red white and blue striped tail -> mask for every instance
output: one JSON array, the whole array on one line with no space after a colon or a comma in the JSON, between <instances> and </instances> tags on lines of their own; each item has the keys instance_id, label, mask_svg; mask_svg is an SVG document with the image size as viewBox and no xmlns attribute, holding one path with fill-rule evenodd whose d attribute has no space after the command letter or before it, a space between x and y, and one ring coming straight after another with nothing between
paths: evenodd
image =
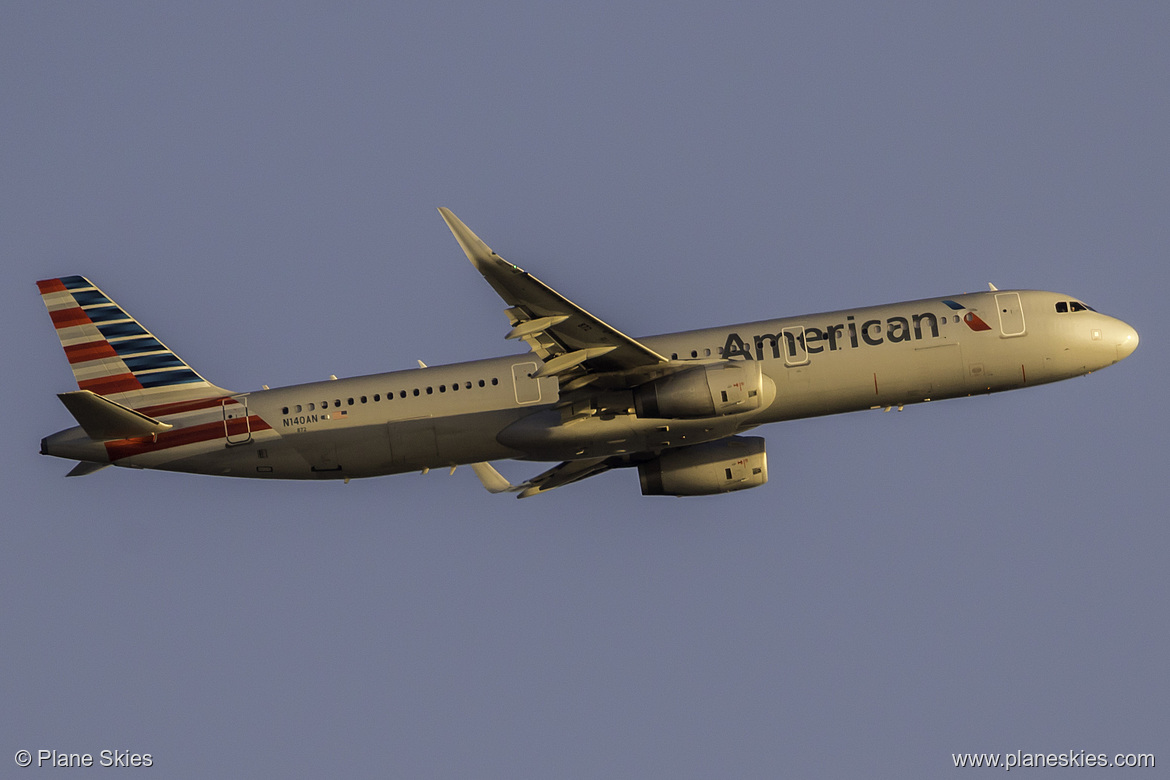
<instances>
[{"instance_id":1,"label":"red white and blue striped tail","mask_svg":"<svg viewBox=\"0 0 1170 780\"><path fill-rule=\"evenodd\" d=\"M229 392L211 384L88 280L81 276L68 276L36 282L39 288L79 388L106 397L132 409L176 405L176 410L192 400L226 397Z\"/></svg>"}]
</instances>

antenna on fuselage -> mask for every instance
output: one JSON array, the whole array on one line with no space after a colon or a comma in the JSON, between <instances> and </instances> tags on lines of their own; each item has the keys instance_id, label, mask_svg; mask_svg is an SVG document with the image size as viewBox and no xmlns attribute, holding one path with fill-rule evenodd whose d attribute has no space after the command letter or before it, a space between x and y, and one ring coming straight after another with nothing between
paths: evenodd
<instances>
[{"instance_id":1,"label":"antenna on fuselage","mask_svg":"<svg viewBox=\"0 0 1170 780\"><path fill-rule=\"evenodd\" d=\"M988 284L989 288L989 290L994 292L998 291L998 289L994 284L989 282Z\"/></svg>"}]
</instances>

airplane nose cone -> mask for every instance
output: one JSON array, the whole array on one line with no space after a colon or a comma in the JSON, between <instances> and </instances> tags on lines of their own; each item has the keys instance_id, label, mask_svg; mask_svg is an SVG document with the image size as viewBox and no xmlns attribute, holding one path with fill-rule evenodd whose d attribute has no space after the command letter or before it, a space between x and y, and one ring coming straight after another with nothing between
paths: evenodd
<instances>
[{"instance_id":1,"label":"airplane nose cone","mask_svg":"<svg viewBox=\"0 0 1170 780\"><path fill-rule=\"evenodd\" d=\"M1137 331L1131 326L1122 322L1120 326L1119 340L1117 344L1117 360L1119 361L1127 357L1135 351L1139 342L1139 337Z\"/></svg>"}]
</instances>

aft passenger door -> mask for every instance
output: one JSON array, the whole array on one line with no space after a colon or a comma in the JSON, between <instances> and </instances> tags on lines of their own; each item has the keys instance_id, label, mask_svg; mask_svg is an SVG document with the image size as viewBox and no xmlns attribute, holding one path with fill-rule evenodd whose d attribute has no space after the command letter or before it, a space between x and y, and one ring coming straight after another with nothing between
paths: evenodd
<instances>
[{"instance_id":1,"label":"aft passenger door","mask_svg":"<svg viewBox=\"0 0 1170 780\"><path fill-rule=\"evenodd\" d=\"M226 442L228 446L248 443L251 439L250 422L247 405L247 396L233 399L225 399L222 404L222 409Z\"/></svg>"}]
</instances>

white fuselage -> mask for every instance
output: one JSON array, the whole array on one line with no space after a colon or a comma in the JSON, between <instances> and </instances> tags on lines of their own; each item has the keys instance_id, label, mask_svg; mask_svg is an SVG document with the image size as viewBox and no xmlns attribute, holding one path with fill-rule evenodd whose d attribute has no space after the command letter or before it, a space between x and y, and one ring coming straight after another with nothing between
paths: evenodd
<instances>
[{"instance_id":1,"label":"white fuselage","mask_svg":"<svg viewBox=\"0 0 1170 780\"><path fill-rule=\"evenodd\" d=\"M257 478L304 479L365 477L500 459L565 460L651 452L723 438L765 423L1001 391L1079 376L1109 366L1133 352L1138 334L1122 321L1084 308L1068 310L1073 297L1040 291L993 291L705 329L644 338L638 341L673 361L756 360L775 387L774 399L753 411L696 419L643 418L635 415L632 404L611 404L599 413L569 416L557 406L560 396L557 377L530 378L542 362L528 354L263 390L156 417L175 427L156 436L100 443L92 441L77 427L47 437L41 448L47 454L124 466Z\"/></svg>"}]
</instances>

